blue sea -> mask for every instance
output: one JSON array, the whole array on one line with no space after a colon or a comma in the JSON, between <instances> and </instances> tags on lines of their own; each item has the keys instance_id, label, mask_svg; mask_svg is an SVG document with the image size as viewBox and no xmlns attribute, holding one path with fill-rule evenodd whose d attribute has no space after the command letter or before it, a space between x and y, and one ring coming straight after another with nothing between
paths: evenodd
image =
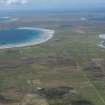
<instances>
[{"instance_id":1,"label":"blue sea","mask_svg":"<svg viewBox=\"0 0 105 105\"><path fill-rule=\"evenodd\" d=\"M20 29L16 28L18 29L12 29L4 30L0 30L0 46L6 45L4 46L9 45L11 45L24 43L32 40L33 39L37 39L41 37L39 36L43 33L39 30L32 30L24 29Z\"/></svg>"}]
</instances>

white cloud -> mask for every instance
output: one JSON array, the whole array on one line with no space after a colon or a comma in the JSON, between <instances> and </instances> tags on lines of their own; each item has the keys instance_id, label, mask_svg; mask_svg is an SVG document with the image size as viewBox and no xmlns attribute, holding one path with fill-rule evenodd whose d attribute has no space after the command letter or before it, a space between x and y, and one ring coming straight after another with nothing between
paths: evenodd
<instances>
[{"instance_id":1,"label":"white cloud","mask_svg":"<svg viewBox=\"0 0 105 105\"><path fill-rule=\"evenodd\" d=\"M28 0L0 0L0 4L9 5L22 4L26 4L30 1Z\"/></svg>"}]
</instances>

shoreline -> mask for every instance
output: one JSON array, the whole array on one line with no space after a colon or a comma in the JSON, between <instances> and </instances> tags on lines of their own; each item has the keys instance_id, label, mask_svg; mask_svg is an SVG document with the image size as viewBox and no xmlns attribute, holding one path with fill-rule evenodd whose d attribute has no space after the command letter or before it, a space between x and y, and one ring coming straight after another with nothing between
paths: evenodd
<instances>
[{"instance_id":1,"label":"shoreline","mask_svg":"<svg viewBox=\"0 0 105 105\"><path fill-rule=\"evenodd\" d=\"M99 37L101 41L100 42L98 46L102 48L105 48L105 45L104 47L103 42L105 42L105 34L100 34Z\"/></svg>"},{"instance_id":2,"label":"shoreline","mask_svg":"<svg viewBox=\"0 0 105 105\"><path fill-rule=\"evenodd\" d=\"M31 30L35 31L33 30L38 30L42 32L42 35L41 33L40 38L34 39L30 40L32 41L22 43L14 44L15 45L9 44L0 46L0 49L7 49L12 48L25 47L36 45L46 42L52 38L55 32L54 30L47 29L41 28L27 27L20 27L15 29L22 29Z\"/></svg>"},{"instance_id":3,"label":"shoreline","mask_svg":"<svg viewBox=\"0 0 105 105\"><path fill-rule=\"evenodd\" d=\"M15 18L5 17L0 17L0 19L5 19L2 21L0 21L0 23L3 23L8 22L6 23L17 21L19 19ZM5 20L6 19L8 20Z\"/></svg>"},{"instance_id":4,"label":"shoreline","mask_svg":"<svg viewBox=\"0 0 105 105\"><path fill-rule=\"evenodd\" d=\"M104 42L102 40L98 46L102 48L105 48L105 47L102 43Z\"/></svg>"}]
</instances>

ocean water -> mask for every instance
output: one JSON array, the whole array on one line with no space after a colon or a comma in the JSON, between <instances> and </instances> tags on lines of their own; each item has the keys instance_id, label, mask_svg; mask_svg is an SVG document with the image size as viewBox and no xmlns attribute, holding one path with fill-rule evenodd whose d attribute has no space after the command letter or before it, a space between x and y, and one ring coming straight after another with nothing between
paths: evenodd
<instances>
[{"instance_id":1,"label":"ocean water","mask_svg":"<svg viewBox=\"0 0 105 105\"><path fill-rule=\"evenodd\" d=\"M19 44L31 41L33 39L37 39L41 37L39 36L43 33L39 30L32 30L28 29L30 30L26 29L20 29L16 28L18 29L12 29L4 30L0 30L0 46L9 45Z\"/></svg>"}]
</instances>

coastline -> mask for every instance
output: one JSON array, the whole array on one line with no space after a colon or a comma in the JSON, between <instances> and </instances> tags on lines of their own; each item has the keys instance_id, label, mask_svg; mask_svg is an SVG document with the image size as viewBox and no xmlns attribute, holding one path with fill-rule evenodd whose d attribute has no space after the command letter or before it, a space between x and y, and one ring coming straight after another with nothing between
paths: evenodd
<instances>
[{"instance_id":1,"label":"coastline","mask_svg":"<svg viewBox=\"0 0 105 105\"><path fill-rule=\"evenodd\" d=\"M22 43L14 44L15 45L9 44L0 46L0 49L7 49L12 48L23 47L37 45L43 43L51 39L53 36L55 32L56 31L52 30L41 28L27 27L20 27L15 29L22 29L31 30L35 31L33 30L38 30L42 32L42 35L41 33L40 38L35 39L37 38L30 40L32 41Z\"/></svg>"},{"instance_id":2,"label":"coastline","mask_svg":"<svg viewBox=\"0 0 105 105\"><path fill-rule=\"evenodd\" d=\"M105 47L102 43L104 42L100 42L100 44L98 46L102 48L105 48Z\"/></svg>"},{"instance_id":3,"label":"coastline","mask_svg":"<svg viewBox=\"0 0 105 105\"><path fill-rule=\"evenodd\" d=\"M5 23L8 22L6 23L17 21L19 19L15 18L5 17L0 17L0 19L5 19L2 21L0 21L0 23ZM6 19L8 20L5 20Z\"/></svg>"},{"instance_id":4,"label":"coastline","mask_svg":"<svg viewBox=\"0 0 105 105\"><path fill-rule=\"evenodd\" d=\"M105 34L100 34L99 36L100 40L101 40L99 45L98 46L102 48L105 48L105 45L104 47L103 42L105 42Z\"/></svg>"}]
</instances>

